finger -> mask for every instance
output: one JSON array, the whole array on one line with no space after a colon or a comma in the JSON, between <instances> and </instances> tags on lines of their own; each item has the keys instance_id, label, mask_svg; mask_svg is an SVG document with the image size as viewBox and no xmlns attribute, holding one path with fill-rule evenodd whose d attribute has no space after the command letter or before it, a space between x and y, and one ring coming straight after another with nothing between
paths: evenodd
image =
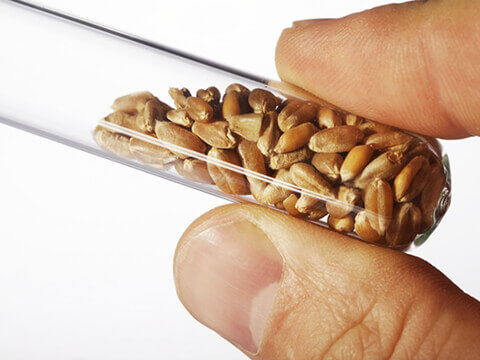
<instances>
[{"instance_id":1,"label":"finger","mask_svg":"<svg viewBox=\"0 0 480 360\"><path fill-rule=\"evenodd\" d=\"M283 32L277 44L276 61L279 74L283 80L301 87L325 100L353 113L375 120L428 135L449 138L459 138L471 135L480 135L480 58L480 24L478 17L480 1L459 0L455 1L419 1L380 7L335 20L309 21L295 25Z\"/></svg>"},{"instance_id":2,"label":"finger","mask_svg":"<svg viewBox=\"0 0 480 360\"><path fill-rule=\"evenodd\" d=\"M183 235L175 255L174 275L179 298L191 314L199 321L217 332L238 347L253 359L388 358L411 358L415 356L427 358L468 358L480 355L480 346L477 340L480 334L480 305L460 290L432 266L419 259L399 252L362 243L298 219L261 207L250 205L230 205L213 210L196 220Z\"/></svg>"}]
</instances>

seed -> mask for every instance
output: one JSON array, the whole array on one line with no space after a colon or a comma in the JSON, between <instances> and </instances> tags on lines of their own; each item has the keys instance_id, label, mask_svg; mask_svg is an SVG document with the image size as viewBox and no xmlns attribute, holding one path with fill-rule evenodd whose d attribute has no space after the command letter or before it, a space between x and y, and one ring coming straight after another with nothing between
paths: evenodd
<instances>
[{"instance_id":1,"label":"seed","mask_svg":"<svg viewBox=\"0 0 480 360\"><path fill-rule=\"evenodd\" d=\"M293 182L289 170L285 169L280 169L275 173L273 178L280 183L269 183L266 187L261 198L261 202L272 205L277 203L282 202L289 196L294 192L286 187L281 183L293 184Z\"/></svg>"},{"instance_id":2,"label":"seed","mask_svg":"<svg viewBox=\"0 0 480 360\"><path fill-rule=\"evenodd\" d=\"M132 155L138 160L144 163L162 170L164 170L167 164L169 164L177 160L177 156L176 156L170 151L158 145L143 141L136 138L131 138L129 142L129 148Z\"/></svg>"},{"instance_id":3,"label":"seed","mask_svg":"<svg viewBox=\"0 0 480 360\"><path fill-rule=\"evenodd\" d=\"M258 148L255 142L251 142L245 139L241 139L238 145L237 150L242 162L243 167L249 170L262 175L267 175L264 157ZM252 176L247 175L247 179L250 185L250 190L252 194L257 200L262 197L263 192L267 184L265 181Z\"/></svg>"},{"instance_id":4,"label":"seed","mask_svg":"<svg viewBox=\"0 0 480 360\"><path fill-rule=\"evenodd\" d=\"M196 97L201 99L210 104L211 105L217 103L219 103L221 95L219 91L216 87L212 86L205 89L199 89L196 94Z\"/></svg>"},{"instance_id":5,"label":"seed","mask_svg":"<svg viewBox=\"0 0 480 360\"><path fill-rule=\"evenodd\" d=\"M346 216L341 218L337 218L333 217L330 215L328 218L328 223L329 227L338 232L345 233L349 233L353 232L354 226L354 221L352 217L350 216Z\"/></svg>"},{"instance_id":6,"label":"seed","mask_svg":"<svg viewBox=\"0 0 480 360\"><path fill-rule=\"evenodd\" d=\"M250 193L248 189L246 177L242 173L228 169L224 166L216 165L211 162L208 162L207 166L210 175L214 182L221 191L231 194L238 195L246 195ZM238 166L241 166L240 158L234 150L227 150L212 148L208 153L209 157Z\"/></svg>"},{"instance_id":7,"label":"seed","mask_svg":"<svg viewBox=\"0 0 480 360\"><path fill-rule=\"evenodd\" d=\"M333 128L333 127L342 125L342 121L340 117L331 109L326 107L321 107L319 108L317 118L318 116L318 124L320 128Z\"/></svg>"},{"instance_id":8,"label":"seed","mask_svg":"<svg viewBox=\"0 0 480 360\"><path fill-rule=\"evenodd\" d=\"M156 99L146 101L146 103L142 115L137 116L137 125L143 132L150 133L154 133L155 125L156 121L162 121L167 120L166 115L169 110L171 110L170 106Z\"/></svg>"},{"instance_id":9,"label":"seed","mask_svg":"<svg viewBox=\"0 0 480 360\"><path fill-rule=\"evenodd\" d=\"M105 121L136 131L140 132L142 131L137 125L136 120L136 116L123 112L119 111L115 111L117 112L112 113L104 118L102 119Z\"/></svg>"},{"instance_id":10,"label":"seed","mask_svg":"<svg viewBox=\"0 0 480 360\"><path fill-rule=\"evenodd\" d=\"M377 178L389 181L393 179L400 171L406 162L406 157L403 152L393 151L387 151L376 158L367 165L355 181L355 187L364 189L373 179Z\"/></svg>"},{"instance_id":11,"label":"seed","mask_svg":"<svg viewBox=\"0 0 480 360\"><path fill-rule=\"evenodd\" d=\"M188 97L186 104L186 110L189 117L195 121L204 122L209 122L213 119L214 111L211 105L210 105L205 101L199 98L193 97Z\"/></svg>"},{"instance_id":12,"label":"seed","mask_svg":"<svg viewBox=\"0 0 480 360\"><path fill-rule=\"evenodd\" d=\"M443 166L440 161L435 161L431 166L431 171L427 181L428 186L425 187L421 195L420 202L420 207L422 211L422 222L421 231L423 232L429 229L432 225L434 221L434 213L438 203L441 194L446 184L446 178Z\"/></svg>"},{"instance_id":13,"label":"seed","mask_svg":"<svg viewBox=\"0 0 480 360\"><path fill-rule=\"evenodd\" d=\"M283 203L282 203L286 211L291 215L297 217L301 217L303 214L298 211L295 206L297 202L298 199L296 195L294 194L292 194L284 200Z\"/></svg>"},{"instance_id":14,"label":"seed","mask_svg":"<svg viewBox=\"0 0 480 360\"><path fill-rule=\"evenodd\" d=\"M209 184L213 184L213 181L209 173L206 162L201 160L192 158L189 158L184 160L177 160L175 163L175 168L178 173L182 176L188 179L196 182Z\"/></svg>"},{"instance_id":15,"label":"seed","mask_svg":"<svg viewBox=\"0 0 480 360\"><path fill-rule=\"evenodd\" d=\"M280 136L280 131L277 125L277 113L273 111L267 113L264 118L262 127L261 134L257 142L257 146L264 156L269 156L274 155L273 149L278 140Z\"/></svg>"},{"instance_id":16,"label":"seed","mask_svg":"<svg viewBox=\"0 0 480 360\"><path fill-rule=\"evenodd\" d=\"M232 130L233 131L244 138L250 141L256 141L259 139L262 126L263 114L257 114L252 113L248 114L244 114L231 116L227 118L227 120Z\"/></svg>"},{"instance_id":17,"label":"seed","mask_svg":"<svg viewBox=\"0 0 480 360\"><path fill-rule=\"evenodd\" d=\"M312 102L307 101L305 102L292 101L279 113L278 120L278 125L280 129L284 132L288 131L291 128L306 122L310 122L314 120L317 114L318 105Z\"/></svg>"},{"instance_id":18,"label":"seed","mask_svg":"<svg viewBox=\"0 0 480 360\"><path fill-rule=\"evenodd\" d=\"M410 161L400 172L396 177L394 181L394 191L396 202L407 202L413 200L424 188L428 180L428 176L430 172L430 166L428 160L423 156L417 156Z\"/></svg>"},{"instance_id":19,"label":"seed","mask_svg":"<svg viewBox=\"0 0 480 360\"><path fill-rule=\"evenodd\" d=\"M298 149L302 147L307 144L311 136L318 131L317 127L311 123L303 123L286 131L283 135L281 135L276 146L274 150L277 153L285 153L293 151Z\"/></svg>"},{"instance_id":20,"label":"seed","mask_svg":"<svg viewBox=\"0 0 480 360\"><path fill-rule=\"evenodd\" d=\"M167 121L160 121L156 123L155 132L158 138L159 139L165 142L182 148L191 150L200 153L204 154L206 150L206 145L202 142L200 138L188 130L172 123ZM186 154L171 150L174 153L180 158L184 159L191 156Z\"/></svg>"},{"instance_id":21,"label":"seed","mask_svg":"<svg viewBox=\"0 0 480 360\"><path fill-rule=\"evenodd\" d=\"M388 245L394 248L402 248L407 246L414 240L420 229L422 218L422 214L420 209L411 203L407 202L408 203L396 204L393 219L386 235L386 240Z\"/></svg>"},{"instance_id":22,"label":"seed","mask_svg":"<svg viewBox=\"0 0 480 360\"><path fill-rule=\"evenodd\" d=\"M236 92L231 92L224 97L223 108L222 106L223 117L226 119L232 116L238 115L242 113L242 110L240 102L240 93Z\"/></svg>"},{"instance_id":23,"label":"seed","mask_svg":"<svg viewBox=\"0 0 480 360\"><path fill-rule=\"evenodd\" d=\"M301 188L315 193L322 196L318 197L323 200L325 196L331 198L335 197L335 191L333 187L320 173L316 171L314 167L305 163L295 163L290 168L290 172L294 183Z\"/></svg>"},{"instance_id":24,"label":"seed","mask_svg":"<svg viewBox=\"0 0 480 360\"><path fill-rule=\"evenodd\" d=\"M103 149L124 158L131 158L133 157L130 151L129 146L129 137L122 134L112 132L98 125L93 132L94 139L99 146Z\"/></svg>"},{"instance_id":25,"label":"seed","mask_svg":"<svg viewBox=\"0 0 480 360\"><path fill-rule=\"evenodd\" d=\"M274 206L279 209L284 210L285 210L285 208L283 204L283 202L278 202L280 203L276 203Z\"/></svg>"},{"instance_id":26,"label":"seed","mask_svg":"<svg viewBox=\"0 0 480 360\"><path fill-rule=\"evenodd\" d=\"M225 121L216 121L209 123L195 122L192 127L192 132L209 145L217 148L226 149L233 149L236 145L236 140L231 131L227 122Z\"/></svg>"},{"instance_id":27,"label":"seed","mask_svg":"<svg viewBox=\"0 0 480 360\"><path fill-rule=\"evenodd\" d=\"M327 215L328 213L325 207L325 203L322 203L320 204L324 206L319 206L318 209L315 210L310 212L309 215L309 219L313 221L317 221Z\"/></svg>"},{"instance_id":28,"label":"seed","mask_svg":"<svg viewBox=\"0 0 480 360\"><path fill-rule=\"evenodd\" d=\"M111 107L116 111L120 111L128 113L135 113L137 110L137 105L142 103L144 104L151 99L156 99L150 92L143 91L145 92L138 92L130 94L117 98L114 102Z\"/></svg>"},{"instance_id":29,"label":"seed","mask_svg":"<svg viewBox=\"0 0 480 360\"><path fill-rule=\"evenodd\" d=\"M358 145L353 148L347 155L342 165L340 170L340 174L342 182L346 182L354 179L365 167L369 162L373 154L373 150L370 146L366 145Z\"/></svg>"},{"instance_id":30,"label":"seed","mask_svg":"<svg viewBox=\"0 0 480 360\"><path fill-rule=\"evenodd\" d=\"M235 92L239 93L243 96L248 97L250 93L250 90L244 86L240 84L236 83L232 84L231 84L226 88L225 92L227 95L233 92Z\"/></svg>"},{"instance_id":31,"label":"seed","mask_svg":"<svg viewBox=\"0 0 480 360\"><path fill-rule=\"evenodd\" d=\"M379 234L383 236L388 228L392 218L393 208L393 192L389 184L385 181L381 179L375 179L369 184L365 190L364 199L365 207L370 224Z\"/></svg>"},{"instance_id":32,"label":"seed","mask_svg":"<svg viewBox=\"0 0 480 360\"><path fill-rule=\"evenodd\" d=\"M297 210L301 213L306 214L310 213L314 211L317 211L325 209L325 203L324 201L314 197L307 195L303 192L302 192L298 200L295 205Z\"/></svg>"},{"instance_id":33,"label":"seed","mask_svg":"<svg viewBox=\"0 0 480 360\"><path fill-rule=\"evenodd\" d=\"M292 152L281 154L277 154L270 157L269 162L270 168L274 169L274 170L286 168L290 167L293 164L301 162L310 160L312 157L312 152L306 147L297 150Z\"/></svg>"},{"instance_id":34,"label":"seed","mask_svg":"<svg viewBox=\"0 0 480 360\"><path fill-rule=\"evenodd\" d=\"M410 159L412 159L417 156L423 156L428 159L432 158L432 156L435 156L425 143L422 143L418 141L412 141L412 147L407 151L406 156Z\"/></svg>"},{"instance_id":35,"label":"seed","mask_svg":"<svg viewBox=\"0 0 480 360\"><path fill-rule=\"evenodd\" d=\"M393 127L375 122L371 121L366 121L359 125L359 129L364 132L365 136L369 136L375 133L381 133L394 131L397 130Z\"/></svg>"},{"instance_id":36,"label":"seed","mask_svg":"<svg viewBox=\"0 0 480 360\"><path fill-rule=\"evenodd\" d=\"M343 161L342 156L336 153L316 153L313 157L311 161L313 166L321 173L325 175L327 179L334 182L338 180L340 176L340 171Z\"/></svg>"},{"instance_id":37,"label":"seed","mask_svg":"<svg viewBox=\"0 0 480 360\"><path fill-rule=\"evenodd\" d=\"M363 134L357 127L345 125L322 130L312 136L309 142L310 149L316 152L334 153L350 151L362 138Z\"/></svg>"},{"instance_id":38,"label":"seed","mask_svg":"<svg viewBox=\"0 0 480 360\"><path fill-rule=\"evenodd\" d=\"M193 123L194 123L192 119L189 118L185 109L173 109L169 111L168 111L166 115L167 119L176 124L179 125L186 127L191 127Z\"/></svg>"},{"instance_id":39,"label":"seed","mask_svg":"<svg viewBox=\"0 0 480 360\"><path fill-rule=\"evenodd\" d=\"M391 132L376 133L369 136L365 141L365 145L371 145L374 150L380 150L388 148L399 145L407 144L412 141L413 137L403 132L399 131L389 131Z\"/></svg>"},{"instance_id":40,"label":"seed","mask_svg":"<svg viewBox=\"0 0 480 360\"><path fill-rule=\"evenodd\" d=\"M357 235L365 241L370 242L377 242L381 239L381 235L371 226L366 210L362 210L356 215L355 220L355 224L354 228Z\"/></svg>"},{"instance_id":41,"label":"seed","mask_svg":"<svg viewBox=\"0 0 480 360\"><path fill-rule=\"evenodd\" d=\"M361 200L361 190L344 186L341 186L338 188L336 201L327 202L326 207L327 210L330 215L336 218L343 218L354 210L355 205Z\"/></svg>"},{"instance_id":42,"label":"seed","mask_svg":"<svg viewBox=\"0 0 480 360\"><path fill-rule=\"evenodd\" d=\"M190 91L188 89L184 88L180 89L176 88L170 88L169 90L169 94L174 101L175 106L179 109L184 109L187 105L187 99L192 96L191 95Z\"/></svg>"},{"instance_id":43,"label":"seed","mask_svg":"<svg viewBox=\"0 0 480 360\"><path fill-rule=\"evenodd\" d=\"M275 110L277 104L277 98L270 92L263 89L255 89L250 92L248 99L248 102L251 107L255 113L266 113Z\"/></svg>"},{"instance_id":44,"label":"seed","mask_svg":"<svg viewBox=\"0 0 480 360\"><path fill-rule=\"evenodd\" d=\"M240 107L240 111L239 114L251 112L252 109L250 107L248 103L248 99L250 92L250 90L244 86L239 84L230 84L232 85L228 86L225 92L224 102L228 95L232 93L238 93L238 98ZM228 116L224 116L225 119ZM231 115L235 115L237 114L233 114Z\"/></svg>"},{"instance_id":45,"label":"seed","mask_svg":"<svg viewBox=\"0 0 480 360\"><path fill-rule=\"evenodd\" d=\"M347 114L345 117L345 123L346 125L355 126L360 126L364 121L364 119L356 115L352 114Z\"/></svg>"}]
</instances>

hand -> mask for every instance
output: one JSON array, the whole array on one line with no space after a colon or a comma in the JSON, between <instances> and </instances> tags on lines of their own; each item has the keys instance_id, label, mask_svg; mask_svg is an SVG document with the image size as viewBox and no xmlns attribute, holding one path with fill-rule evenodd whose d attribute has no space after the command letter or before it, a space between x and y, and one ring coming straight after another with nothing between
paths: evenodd
<instances>
[{"instance_id":1,"label":"hand","mask_svg":"<svg viewBox=\"0 0 480 360\"><path fill-rule=\"evenodd\" d=\"M180 300L195 318L227 339L253 359L308 359L341 358L356 359L413 358L480 359L480 303L464 293L435 268L421 259L392 250L363 243L295 218L254 205L231 205L216 209L202 216L189 227L180 241L175 256L174 275ZM480 1L452 1L417 2L381 7L340 19L298 23L283 32L277 47L277 67L282 79L306 89L318 96L351 112L376 120L429 135L453 138L480 135L480 11Z\"/></svg>"}]
</instances>

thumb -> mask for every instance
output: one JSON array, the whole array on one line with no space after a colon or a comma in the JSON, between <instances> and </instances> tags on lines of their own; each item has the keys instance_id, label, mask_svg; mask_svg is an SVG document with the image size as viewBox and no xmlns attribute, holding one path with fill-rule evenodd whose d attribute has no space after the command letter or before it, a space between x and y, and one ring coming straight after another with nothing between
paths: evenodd
<instances>
[{"instance_id":1,"label":"thumb","mask_svg":"<svg viewBox=\"0 0 480 360\"><path fill-rule=\"evenodd\" d=\"M422 260L402 253L353 240L309 223L265 208L252 205L230 205L213 210L201 217L190 226L181 239L175 255L174 273L177 290L180 300L195 318L227 339L253 359L390 358L478 358L480 354L480 304L466 295L437 270Z\"/></svg>"},{"instance_id":2,"label":"thumb","mask_svg":"<svg viewBox=\"0 0 480 360\"><path fill-rule=\"evenodd\" d=\"M348 111L367 118L431 136L457 138L480 134L480 66L480 35L480 24L478 17L480 2L465 0L433 1L417 1L380 7L338 19L294 23L293 28L284 30L277 44L276 61L279 74L283 80L308 90L319 97Z\"/></svg>"}]
</instances>

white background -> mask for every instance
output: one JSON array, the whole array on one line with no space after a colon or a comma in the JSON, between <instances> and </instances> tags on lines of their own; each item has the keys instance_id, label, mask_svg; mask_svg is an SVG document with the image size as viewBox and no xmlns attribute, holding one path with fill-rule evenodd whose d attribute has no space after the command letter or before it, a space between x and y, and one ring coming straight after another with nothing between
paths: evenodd
<instances>
[{"instance_id":1,"label":"white background","mask_svg":"<svg viewBox=\"0 0 480 360\"><path fill-rule=\"evenodd\" d=\"M204 212L225 202L217 198L0 124L0 360L25 359L244 359L243 355L215 334L195 322L187 313L176 298L172 275L172 259L177 240L189 223ZM380 1L249 1L229 2L209 0L197 1L170 1L44 0L45 4L263 76L275 78L274 55L275 42L282 29L296 19L319 17L336 17L384 3ZM463 289L475 297L480 298L479 265L480 240L477 232L480 170L477 158L480 147L478 139L446 142L445 147L450 156L453 176L453 201L449 212L433 237L414 252L440 269Z\"/></svg>"}]
</instances>

